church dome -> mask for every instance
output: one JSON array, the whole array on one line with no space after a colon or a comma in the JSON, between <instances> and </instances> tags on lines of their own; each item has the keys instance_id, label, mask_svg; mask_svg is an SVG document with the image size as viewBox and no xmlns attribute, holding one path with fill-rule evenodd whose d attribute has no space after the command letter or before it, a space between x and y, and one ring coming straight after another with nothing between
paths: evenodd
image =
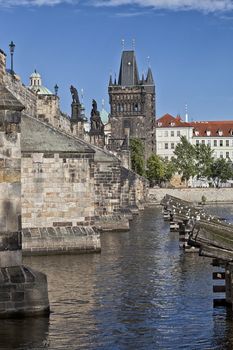
<instances>
[{"instance_id":1,"label":"church dome","mask_svg":"<svg viewBox=\"0 0 233 350\"><path fill-rule=\"evenodd\" d=\"M30 84L29 89L33 91L39 95L53 95L53 94L49 89L42 85L42 81L41 76L36 70L31 74L30 79Z\"/></svg>"},{"instance_id":2,"label":"church dome","mask_svg":"<svg viewBox=\"0 0 233 350\"><path fill-rule=\"evenodd\" d=\"M32 74L31 73L30 79L34 78L41 79L41 77L39 73L35 70Z\"/></svg>"}]
</instances>

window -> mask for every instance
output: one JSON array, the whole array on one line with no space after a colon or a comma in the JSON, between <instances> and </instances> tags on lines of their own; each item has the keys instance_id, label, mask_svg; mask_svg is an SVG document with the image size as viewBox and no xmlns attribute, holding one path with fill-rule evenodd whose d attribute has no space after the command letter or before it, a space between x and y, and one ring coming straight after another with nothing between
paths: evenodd
<instances>
[{"instance_id":1,"label":"window","mask_svg":"<svg viewBox=\"0 0 233 350\"><path fill-rule=\"evenodd\" d=\"M170 157L166 156L163 158L167 161L170 159L168 158Z\"/></svg>"},{"instance_id":2,"label":"window","mask_svg":"<svg viewBox=\"0 0 233 350\"><path fill-rule=\"evenodd\" d=\"M208 140L207 142L210 147L211 145L211 140Z\"/></svg>"},{"instance_id":3,"label":"window","mask_svg":"<svg viewBox=\"0 0 233 350\"><path fill-rule=\"evenodd\" d=\"M220 158L223 158L223 152L220 152Z\"/></svg>"},{"instance_id":4,"label":"window","mask_svg":"<svg viewBox=\"0 0 233 350\"><path fill-rule=\"evenodd\" d=\"M199 140L196 140L196 145L199 145Z\"/></svg>"},{"instance_id":5,"label":"window","mask_svg":"<svg viewBox=\"0 0 233 350\"><path fill-rule=\"evenodd\" d=\"M162 137L162 131L159 131L158 133L158 137Z\"/></svg>"},{"instance_id":6,"label":"window","mask_svg":"<svg viewBox=\"0 0 233 350\"><path fill-rule=\"evenodd\" d=\"M168 137L168 131L166 131L168 130L164 131L164 136L167 137Z\"/></svg>"},{"instance_id":7,"label":"window","mask_svg":"<svg viewBox=\"0 0 233 350\"><path fill-rule=\"evenodd\" d=\"M175 148L175 144L173 143L171 143L171 149L174 149Z\"/></svg>"},{"instance_id":8,"label":"window","mask_svg":"<svg viewBox=\"0 0 233 350\"><path fill-rule=\"evenodd\" d=\"M165 143L165 149L168 149L168 143Z\"/></svg>"},{"instance_id":9,"label":"window","mask_svg":"<svg viewBox=\"0 0 233 350\"><path fill-rule=\"evenodd\" d=\"M162 123L160 122L158 122L158 126L162 126Z\"/></svg>"},{"instance_id":10,"label":"window","mask_svg":"<svg viewBox=\"0 0 233 350\"><path fill-rule=\"evenodd\" d=\"M181 135L181 133L178 129L177 133L177 137L180 137Z\"/></svg>"},{"instance_id":11,"label":"window","mask_svg":"<svg viewBox=\"0 0 233 350\"><path fill-rule=\"evenodd\" d=\"M226 145L228 148L229 144L229 140L226 140Z\"/></svg>"},{"instance_id":12,"label":"window","mask_svg":"<svg viewBox=\"0 0 233 350\"><path fill-rule=\"evenodd\" d=\"M171 137L174 137L174 131L171 131Z\"/></svg>"},{"instance_id":13,"label":"window","mask_svg":"<svg viewBox=\"0 0 233 350\"><path fill-rule=\"evenodd\" d=\"M210 136L211 135L211 131L209 130L206 131L207 136Z\"/></svg>"},{"instance_id":14,"label":"window","mask_svg":"<svg viewBox=\"0 0 233 350\"><path fill-rule=\"evenodd\" d=\"M224 135L223 134L222 130L218 130L219 137L220 136Z\"/></svg>"},{"instance_id":15,"label":"window","mask_svg":"<svg viewBox=\"0 0 233 350\"><path fill-rule=\"evenodd\" d=\"M229 152L226 152L226 158L229 158L230 157Z\"/></svg>"},{"instance_id":16,"label":"window","mask_svg":"<svg viewBox=\"0 0 233 350\"><path fill-rule=\"evenodd\" d=\"M223 140L220 140L219 143L220 147L224 146L223 145Z\"/></svg>"},{"instance_id":17,"label":"window","mask_svg":"<svg viewBox=\"0 0 233 350\"><path fill-rule=\"evenodd\" d=\"M205 144L205 140L202 140L202 144Z\"/></svg>"},{"instance_id":18,"label":"window","mask_svg":"<svg viewBox=\"0 0 233 350\"><path fill-rule=\"evenodd\" d=\"M214 147L217 147L217 140L214 140Z\"/></svg>"}]
</instances>

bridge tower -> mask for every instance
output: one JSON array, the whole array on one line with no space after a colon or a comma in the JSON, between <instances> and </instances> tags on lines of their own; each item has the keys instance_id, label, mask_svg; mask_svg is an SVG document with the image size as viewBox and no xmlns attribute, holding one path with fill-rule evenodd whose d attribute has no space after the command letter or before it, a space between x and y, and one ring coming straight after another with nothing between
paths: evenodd
<instances>
[{"instance_id":1,"label":"bridge tower","mask_svg":"<svg viewBox=\"0 0 233 350\"><path fill-rule=\"evenodd\" d=\"M149 67L145 78L143 73L141 80L139 77L135 52L134 50L128 51L123 50L122 54L118 80L113 80L111 75L108 90L109 94L110 110L111 136L113 142L120 139L124 139L127 135L131 138L141 139L143 141L145 149L145 156L147 159L154 150L155 152L155 116L156 112L155 103L155 86L151 68Z\"/></svg>"}]
</instances>

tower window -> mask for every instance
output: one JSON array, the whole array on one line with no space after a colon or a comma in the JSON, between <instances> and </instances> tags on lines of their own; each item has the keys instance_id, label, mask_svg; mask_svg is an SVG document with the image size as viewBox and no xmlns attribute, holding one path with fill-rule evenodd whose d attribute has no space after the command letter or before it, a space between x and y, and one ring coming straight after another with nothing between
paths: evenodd
<instances>
[{"instance_id":1,"label":"tower window","mask_svg":"<svg viewBox=\"0 0 233 350\"><path fill-rule=\"evenodd\" d=\"M134 105L134 111L137 112L138 112L138 104L136 102Z\"/></svg>"}]
</instances>

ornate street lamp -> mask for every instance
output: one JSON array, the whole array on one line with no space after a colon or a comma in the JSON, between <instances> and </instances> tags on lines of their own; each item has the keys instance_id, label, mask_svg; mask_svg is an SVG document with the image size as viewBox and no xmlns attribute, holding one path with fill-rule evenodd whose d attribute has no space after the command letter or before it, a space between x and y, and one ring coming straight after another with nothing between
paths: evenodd
<instances>
[{"instance_id":1,"label":"ornate street lamp","mask_svg":"<svg viewBox=\"0 0 233 350\"><path fill-rule=\"evenodd\" d=\"M58 93L59 85L58 87L57 83L54 87L55 94L57 97Z\"/></svg>"},{"instance_id":2,"label":"ornate street lamp","mask_svg":"<svg viewBox=\"0 0 233 350\"><path fill-rule=\"evenodd\" d=\"M15 45L12 40L10 44L9 44L11 59L11 74L14 75L13 62L13 57L14 53Z\"/></svg>"}]
</instances>

